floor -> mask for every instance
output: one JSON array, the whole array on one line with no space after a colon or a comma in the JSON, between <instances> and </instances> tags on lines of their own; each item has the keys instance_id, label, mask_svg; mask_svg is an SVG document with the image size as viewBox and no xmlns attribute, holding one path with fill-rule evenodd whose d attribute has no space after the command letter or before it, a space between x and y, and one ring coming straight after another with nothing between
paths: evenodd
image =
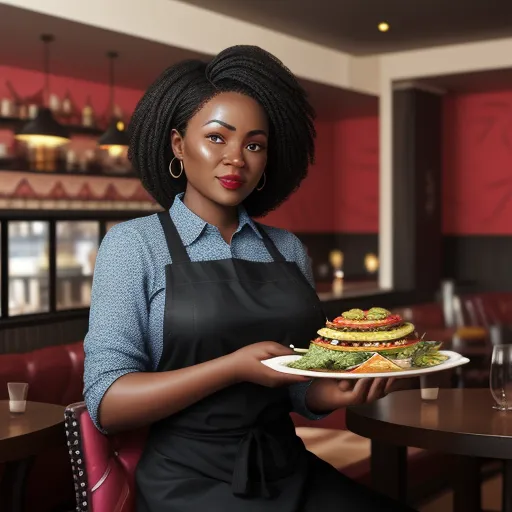
<instances>
[{"instance_id":1,"label":"floor","mask_svg":"<svg viewBox=\"0 0 512 512\"><path fill-rule=\"evenodd\" d=\"M334 430L321 428L297 427L297 433L302 439L309 450L336 467L347 467L369 457L370 450L370 441L345 430ZM501 508L501 476L497 476L486 481L482 487L482 510L489 512L499 512ZM419 512L452 512L453 504L453 497L451 492L446 492L434 498L419 508Z\"/></svg>"},{"instance_id":2,"label":"floor","mask_svg":"<svg viewBox=\"0 0 512 512\"><path fill-rule=\"evenodd\" d=\"M485 482L482 487L482 510L488 512L493 511L497 512L501 510L501 476L497 476ZM453 497L451 492L447 492L429 502L420 508L418 512L452 512Z\"/></svg>"}]
</instances>

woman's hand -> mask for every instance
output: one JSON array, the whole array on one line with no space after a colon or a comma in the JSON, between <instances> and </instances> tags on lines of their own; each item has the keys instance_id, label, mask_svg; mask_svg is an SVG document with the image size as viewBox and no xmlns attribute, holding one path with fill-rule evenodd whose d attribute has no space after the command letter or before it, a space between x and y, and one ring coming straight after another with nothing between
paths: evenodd
<instances>
[{"instance_id":1,"label":"woman's hand","mask_svg":"<svg viewBox=\"0 0 512 512\"><path fill-rule=\"evenodd\" d=\"M342 408L353 405L358 405L375 401L383 397L390 392L394 379L378 378L370 379L348 380L350 379L341 380L320 378L315 380L308 389L306 396L306 405L310 411L321 414L330 412L336 409Z\"/></svg>"},{"instance_id":2,"label":"woman's hand","mask_svg":"<svg viewBox=\"0 0 512 512\"><path fill-rule=\"evenodd\" d=\"M229 359L230 371L233 371L234 382L250 382L269 387L278 387L301 382L306 382L311 379L306 377L281 373L273 370L261 363L262 360L269 359L275 357L294 354L293 350L286 347L278 343L269 341L255 343L242 348L225 357Z\"/></svg>"}]
</instances>

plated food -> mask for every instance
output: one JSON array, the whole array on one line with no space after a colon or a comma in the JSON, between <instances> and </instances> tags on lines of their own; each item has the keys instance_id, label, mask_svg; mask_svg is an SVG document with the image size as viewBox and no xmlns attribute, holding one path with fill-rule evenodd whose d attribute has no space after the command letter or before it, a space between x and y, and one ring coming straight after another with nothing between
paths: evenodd
<instances>
[{"instance_id":1,"label":"plated food","mask_svg":"<svg viewBox=\"0 0 512 512\"><path fill-rule=\"evenodd\" d=\"M375 307L365 311L358 309L352 309L343 313L331 322L327 321L325 326L318 331L318 337L311 341L309 349L302 357L287 363L288 367L300 370L323 372L339 372L355 374L398 372L408 370L426 368L442 364L450 357L439 351L442 343L420 340L413 324L405 321L399 315L393 314L383 308Z\"/></svg>"}]
</instances>

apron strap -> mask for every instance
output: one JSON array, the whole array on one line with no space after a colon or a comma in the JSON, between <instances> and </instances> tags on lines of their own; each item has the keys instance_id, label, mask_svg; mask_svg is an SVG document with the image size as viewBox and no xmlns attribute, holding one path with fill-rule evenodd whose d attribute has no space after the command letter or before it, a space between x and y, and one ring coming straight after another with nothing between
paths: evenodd
<instances>
[{"instance_id":1,"label":"apron strap","mask_svg":"<svg viewBox=\"0 0 512 512\"><path fill-rule=\"evenodd\" d=\"M286 262L286 260L277 248L264 228L260 224L255 222L255 224L263 238L263 241L265 245L267 250L275 262Z\"/></svg>"},{"instance_id":2,"label":"apron strap","mask_svg":"<svg viewBox=\"0 0 512 512\"><path fill-rule=\"evenodd\" d=\"M172 263L175 264L191 262L190 258L183 243L175 225L170 216L169 211L158 212L158 215L166 240L169 252L171 256Z\"/></svg>"}]
</instances>

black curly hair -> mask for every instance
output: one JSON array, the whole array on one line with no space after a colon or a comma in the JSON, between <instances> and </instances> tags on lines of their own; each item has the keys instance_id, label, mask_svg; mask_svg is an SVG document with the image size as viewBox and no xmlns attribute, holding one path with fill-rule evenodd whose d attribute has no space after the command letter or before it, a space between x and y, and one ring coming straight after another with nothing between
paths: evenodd
<instances>
[{"instance_id":1,"label":"black curly hair","mask_svg":"<svg viewBox=\"0 0 512 512\"><path fill-rule=\"evenodd\" d=\"M170 208L176 194L185 190L186 186L185 172L180 179L172 179L169 172L169 164L173 156L170 140L171 129L176 129L184 137L189 121L208 101L221 92L238 92L253 98L263 107L268 117L270 127L265 187L261 191L252 193L243 201L249 216L259 217L276 208L294 192L306 176L309 164L314 162L315 114L305 92L293 74L275 57L259 47L241 45L225 49L208 63L197 60L184 61L168 68L149 88L140 100L129 123L130 141L128 156L143 185L161 206L166 209Z\"/></svg>"}]
</instances>

